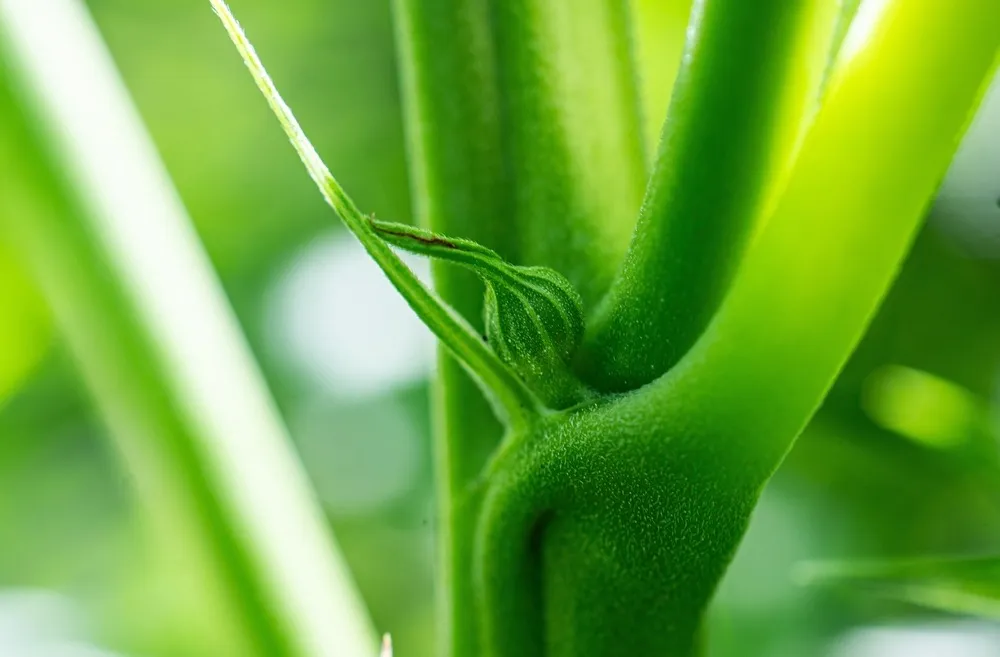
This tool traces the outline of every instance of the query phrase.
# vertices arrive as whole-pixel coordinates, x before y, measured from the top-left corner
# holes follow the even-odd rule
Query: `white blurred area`
[[[427,378],[433,365],[434,338],[418,319],[356,240],[343,230],[315,239],[299,252],[274,286],[267,305],[267,331],[270,348],[280,361],[305,380],[339,398],[361,399],[373,397]],[[425,281],[429,281],[429,264],[423,259],[403,255],[404,261]]]
[[[115,653],[109,652],[88,644],[82,637],[84,623],[78,609],[70,599],[48,591],[8,589],[0,593],[0,657],[116,657]]]
[[[984,623],[954,622],[919,626],[892,626],[865,628],[852,631],[837,644],[829,657],[1000,657],[1000,627]]]
[[[317,493],[325,508],[339,517],[370,515],[401,498],[414,488],[420,467],[422,435],[408,409],[396,399],[390,396],[369,403],[337,404],[324,399],[312,399],[297,404],[290,414],[288,423]]]
[[[347,231],[332,231],[306,244],[277,276],[264,302],[266,351],[279,367],[303,388],[292,399],[286,413],[287,424],[325,509],[340,518],[371,514],[403,498],[414,488],[421,465],[424,435],[420,419],[400,399],[398,393],[426,381],[433,367],[435,340],[360,245]],[[400,254],[423,281],[429,281],[429,264],[423,259]]]

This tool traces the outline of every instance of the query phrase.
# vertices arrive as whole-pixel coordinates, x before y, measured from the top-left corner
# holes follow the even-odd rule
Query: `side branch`
[[[761,217],[771,191],[778,186],[812,102],[822,73],[831,21],[818,21],[829,3],[790,2],[786,0],[702,0],[693,7],[684,57],[662,134],[660,150],[623,268],[596,314],[578,364],[588,382],[609,392],[633,389],[651,381],[675,364],[704,330],[728,286],[753,229]]]
[[[649,388],[649,395],[661,401],[668,396],[687,418],[699,418],[703,441],[716,441],[742,474],[762,486],[813,413],[856,344],[893,279],[994,69],[1000,49],[1000,4],[992,0],[966,0],[954,3],[915,3],[903,0],[863,4],[831,71],[824,103],[805,137],[787,185],[770,220],[757,239],[716,318],[689,354],[670,372]]]

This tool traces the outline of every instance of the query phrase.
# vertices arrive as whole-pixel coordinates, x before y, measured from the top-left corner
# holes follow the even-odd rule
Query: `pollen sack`
[[[571,372],[569,365],[583,337],[584,323],[581,297],[563,275],[549,268],[515,266],[505,261],[495,252],[473,241],[442,236],[407,225],[373,220],[371,225],[385,241],[406,251],[454,263],[474,271],[485,283],[484,317],[488,344],[497,354],[538,396],[549,407],[559,409],[571,406],[588,396],[586,389]]]

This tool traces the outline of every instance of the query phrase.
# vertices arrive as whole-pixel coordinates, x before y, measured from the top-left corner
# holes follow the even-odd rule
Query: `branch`
[[[827,3],[791,2],[784,0],[701,0],[692,8],[689,39],[663,131],[659,153],[624,265],[594,318],[579,363],[588,381],[604,390],[619,391],[637,388],[668,370],[688,350],[711,319],[739,263],[747,241],[779,182],[798,138],[804,116],[810,111],[826,59],[827,22],[817,20],[817,14],[832,13]]]
[[[954,3],[915,3],[905,0],[863,4],[831,73],[825,99],[803,142],[786,187],[768,223],[756,241],[718,315],[690,353],[673,370],[649,388],[651,399],[683,401],[682,414],[699,420],[706,443],[721,441],[741,476],[761,485],[776,467],[818,405],[858,340],[897,272],[996,65],[1000,42],[1000,4],[992,0],[966,0]]]

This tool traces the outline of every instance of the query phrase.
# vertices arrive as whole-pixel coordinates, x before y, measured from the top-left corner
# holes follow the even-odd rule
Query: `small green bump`
[[[558,409],[569,407],[587,398],[590,394],[569,369],[569,365],[583,338],[584,320],[581,297],[564,276],[549,268],[515,266],[505,261],[495,252],[473,241],[442,236],[413,226],[379,221],[370,216],[371,227],[388,243],[411,252],[452,262],[470,269],[481,277],[486,287],[484,312],[487,340],[490,346],[533,390],[550,407]]]

